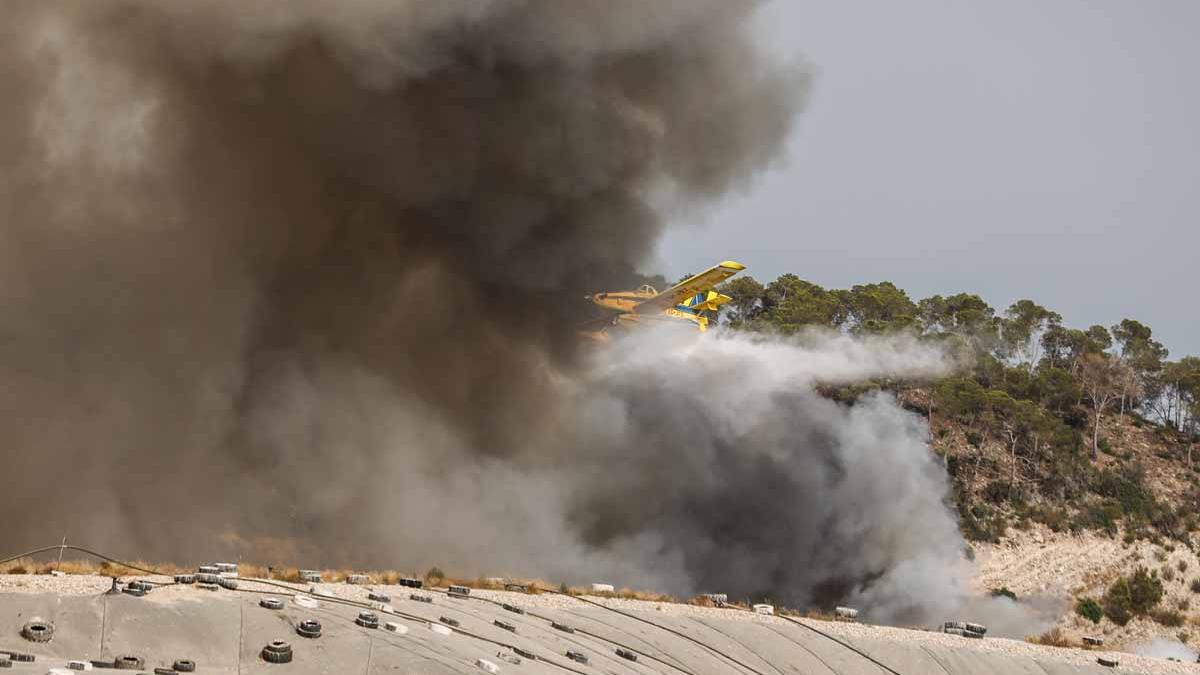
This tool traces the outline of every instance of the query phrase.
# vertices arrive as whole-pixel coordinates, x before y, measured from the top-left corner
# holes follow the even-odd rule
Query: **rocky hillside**
[[[1158,640],[1200,644],[1200,534],[1196,529],[1197,500],[1200,495],[1200,455],[1188,460],[1188,438],[1130,415],[1100,422],[1104,450],[1097,455],[1091,475],[1080,493],[1059,501],[1026,484],[1023,462],[1018,454],[1014,481],[1013,455],[1000,439],[969,443],[969,430],[953,421],[933,417],[934,448],[952,468],[962,526],[980,570],[979,583],[981,592],[1009,592],[1019,601],[1054,607],[1056,598],[1070,599],[1056,609],[1060,614],[1055,641],[1080,645],[1084,636],[1104,638],[1110,647],[1132,649]]]

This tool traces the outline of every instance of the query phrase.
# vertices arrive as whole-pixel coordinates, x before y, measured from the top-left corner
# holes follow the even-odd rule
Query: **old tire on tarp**
[[[263,647],[261,654],[264,660],[273,663],[291,663],[293,656],[292,648],[289,643],[281,640],[276,640],[269,643]]]
[[[144,666],[144,658],[134,655],[120,655],[113,660],[113,669],[136,670],[141,670]]]
[[[54,632],[54,628],[53,624],[43,619],[36,617],[25,623],[21,631],[21,635],[27,640],[32,642],[41,643],[49,642],[53,638]]]
[[[297,633],[303,637],[312,639],[320,637],[322,633],[322,626],[320,622],[314,619],[307,619],[300,622],[296,628]]]

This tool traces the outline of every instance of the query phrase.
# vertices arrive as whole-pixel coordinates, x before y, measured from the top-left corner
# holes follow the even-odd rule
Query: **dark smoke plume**
[[[453,534],[456,503],[474,501],[439,481],[466,480],[488,460],[509,468],[559,461],[569,448],[538,448],[557,399],[553,382],[578,368],[575,333],[586,293],[627,284],[663,226],[651,202],[664,193],[697,204],[740,185],[777,155],[806,88],[803,71],[762,58],[746,30],[754,2],[722,0],[438,0],[261,2],[17,1],[6,3],[0,35],[0,353],[7,512],[0,535],[13,546],[60,535],[120,542],[124,550],[151,557],[204,555],[213,531],[312,542],[328,561],[388,562],[400,550],[415,561],[439,557],[435,540],[422,552],[390,521],[426,507],[421,527]],[[439,488],[423,502],[402,475],[430,475]]]
[[[660,204],[701,205],[743,185],[778,155],[807,88],[804,72],[760,55],[746,24],[757,3],[731,0],[376,0],[237,3],[230,1],[15,1],[5,4],[0,43],[0,394],[5,484],[0,539],[15,549],[67,537],[125,555],[191,560],[238,555],[268,563],[405,567],[438,564],[461,573],[537,575],[570,581],[602,579],[684,593],[707,590],[805,603],[864,602],[878,618],[914,620],[961,606],[967,592],[959,537],[944,505],[945,476],[928,456],[920,423],[884,396],[847,409],[816,395],[815,384],[889,375],[917,377],[945,372],[942,356],[916,344],[813,336],[800,343],[707,337],[682,344],[648,332],[598,352],[581,350],[576,334],[588,292],[629,286],[664,225]]]

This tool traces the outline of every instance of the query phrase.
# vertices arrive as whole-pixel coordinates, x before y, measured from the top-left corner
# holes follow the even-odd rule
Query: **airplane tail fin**
[[[730,301],[731,297],[717,292],[713,290],[698,293],[684,301],[683,305],[695,311],[716,311],[722,305]]]

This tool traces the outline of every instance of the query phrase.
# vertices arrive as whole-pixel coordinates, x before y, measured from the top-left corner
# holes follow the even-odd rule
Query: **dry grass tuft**
[[[837,619],[836,614],[823,609],[814,607],[806,610],[802,613],[802,617],[810,619],[824,621],[836,621]],[[783,614],[786,610],[777,609],[778,613]]]
[[[1037,636],[1030,636],[1025,639],[1028,642],[1041,645],[1064,648],[1077,648],[1080,646],[1069,638],[1060,628],[1055,627]]]

